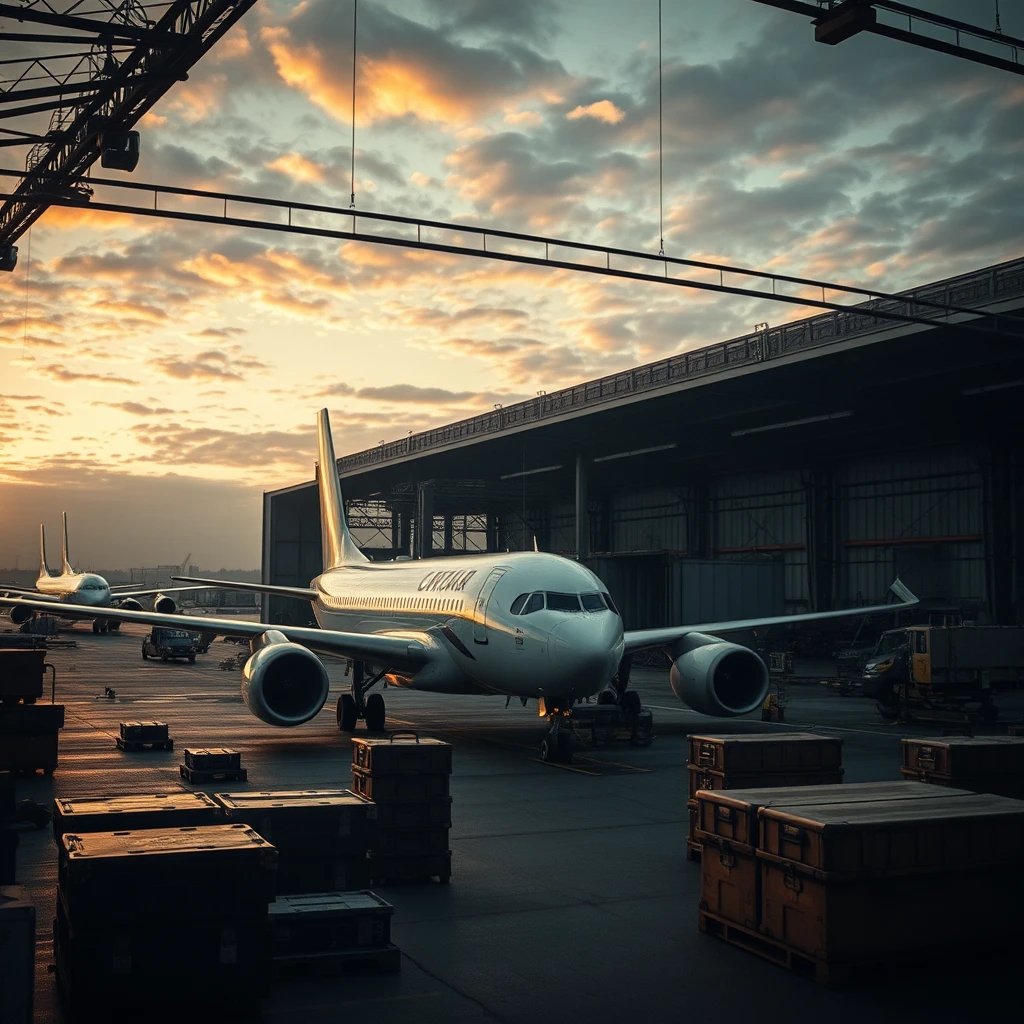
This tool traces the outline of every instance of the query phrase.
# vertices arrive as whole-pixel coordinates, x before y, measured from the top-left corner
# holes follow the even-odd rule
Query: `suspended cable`
[[[351,181],[350,208],[355,208],[355,145],[356,123],[356,89],[357,67],[357,24],[358,0],[353,0],[353,36],[352,59],[352,90],[351,129]]]
[[[659,230],[660,238],[659,255],[664,257],[664,213],[663,180],[663,71],[662,48],[662,0],[658,0],[658,92],[659,114]]]
[[[31,250],[32,234],[31,227],[27,233],[26,269],[25,278],[25,287],[23,321],[23,346],[22,359],[26,358],[27,352],[29,305],[30,297],[29,297],[31,262]]]

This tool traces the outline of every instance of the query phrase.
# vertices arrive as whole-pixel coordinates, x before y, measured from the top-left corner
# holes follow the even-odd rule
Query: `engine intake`
[[[15,624],[21,624],[28,621],[36,616],[37,612],[31,608],[14,606],[9,609],[10,620]]]
[[[140,611],[144,610],[142,605],[138,600],[129,597],[118,602],[116,606],[121,609],[132,611]]]
[[[166,614],[174,614],[177,610],[177,605],[174,599],[166,595],[159,593],[154,597],[153,608],[155,612]]]
[[[279,630],[269,630],[251,641],[252,654],[243,668],[242,698],[250,712],[262,721],[272,725],[286,727],[299,725],[315,717],[325,704],[329,693],[329,680],[327,672],[319,658],[307,649],[291,642]]]
[[[769,688],[769,673],[762,659],[749,649],[706,634],[692,633],[677,641],[673,648],[673,662],[670,674],[671,687],[678,698],[700,713],[720,717],[732,717],[750,713],[762,705]]]

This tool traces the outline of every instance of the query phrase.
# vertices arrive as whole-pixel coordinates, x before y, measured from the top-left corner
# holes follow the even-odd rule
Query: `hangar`
[[[829,312],[673,356],[342,457],[337,461],[352,524],[373,559],[533,547],[583,559],[607,582],[629,628],[646,628],[707,617],[823,610],[880,601],[897,573],[923,600],[923,613],[952,613],[981,623],[1008,624],[1024,619],[1024,472],[1019,444],[1024,418],[1024,317],[1024,258],[903,291],[898,311],[936,319],[934,326],[889,322],[872,314],[885,304],[876,299],[848,312]],[[322,568],[316,483],[312,481],[264,494],[262,581],[304,587]],[[302,603],[273,598],[264,604],[265,621],[304,622],[310,613]],[[938,313],[915,299],[969,307],[978,315]]]

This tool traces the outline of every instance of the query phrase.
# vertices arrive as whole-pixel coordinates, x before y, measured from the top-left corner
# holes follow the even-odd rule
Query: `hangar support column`
[[[834,474],[830,466],[816,466],[810,471],[806,487],[806,539],[808,590],[813,611],[832,611],[833,603],[835,560],[835,517],[836,511]]]
[[[432,481],[417,483],[417,529],[416,558],[430,558],[433,551],[434,490]]]
[[[984,551],[986,574],[986,594],[992,622],[1000,625],[1013,623],[1020,611],[1020,578],[1021,548],[1020,523],[1021,475],[1019,461],[1011,450],[1004,447],[993,447],[982,453],[984,516]]]
[[[590,528],[588,504],[586,461],[583,455],[577,455],[575,477],[575,544],[577,560],[582,562],[589,557],[589,534]]]

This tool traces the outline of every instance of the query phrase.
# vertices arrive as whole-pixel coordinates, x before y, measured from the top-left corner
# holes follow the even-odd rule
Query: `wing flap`
[[[278,630],[290,640],[316,652],[361,660],[395,669],[416,670],[429,662],[439,650],[436,640],[424,632],[407,632],[400,634],[359,634],[314,628],[258,623],[234,619],[92,607],[62,603],[62,616],[129,622],[213,634],[256,637],[270,629]],[[45,611],[53,607],[50,603],[36,599],[0,597],[0,607],[27,607]]]
[[[688,634],[693,632],[716,634],[777,625],[785,625],[861,616],[874,613],[896,611],[918,605],[919,599],[898,579],[889,587],[899,600],[895,603],[850,608],[833,611],[705,623],[684,626],[632,631],[625,632],[625,651],[631,651],[667,645]]]
[[[235,581],[207,579],[172,575],[171,579],[195,583],[201,583],[207,586],[200,588],[177,588],[181,589],[230,589],[260,593],[309,601],[315,601],[318,595],[316,591],[310,588],[306,588]]]

